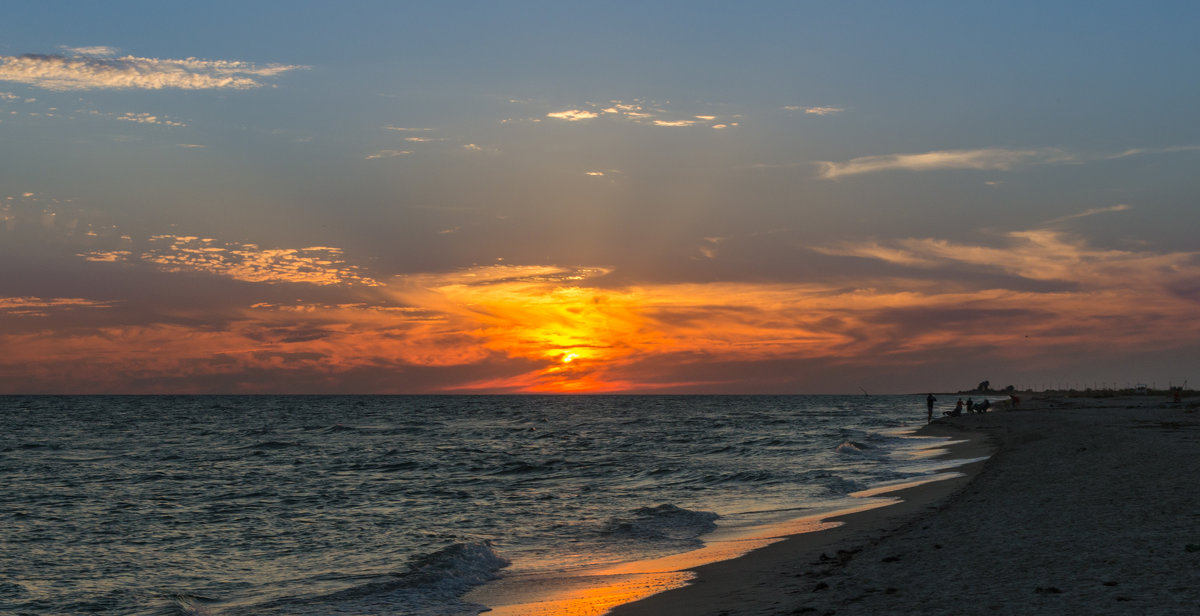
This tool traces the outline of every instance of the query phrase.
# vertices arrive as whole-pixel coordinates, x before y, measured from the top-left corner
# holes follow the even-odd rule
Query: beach
[[[1200,602],[1200,416],[1193,398],[1176,405],[1161,397],[1135,396],[1119,398],[1039,398],[1009,410],[935,420],[923,433],[966,436],[966,442],[952,446],[946,455],[970,459],[990,450],[990,458],[961,467],[961,476],[895,492],[902,502],[830,520],[844,523],[836,528],[795,536],[736,559],[698,567],[692,584],[615,608],[612,616],[840,614],[1195,614]]]

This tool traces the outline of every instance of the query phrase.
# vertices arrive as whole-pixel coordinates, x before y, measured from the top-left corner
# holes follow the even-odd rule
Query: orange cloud
[[[8,375],[6,389],[47,382],[47,389],[79,391],[346,391],[349,383],[367,383],[370,391],[587,392],[690,390],[720,386],[747,392],[797,379],[777,366],[820,366],[820,370],[911,370],[920,365],[946,365],[983,356],[1018,367],[1067,361],[1074,357],[1193,348],[1200,339],[1200,320],[1193,318],[1200,298],[1200,258],[1196,254],[1098,249],[1058,231],[1038,230],[1004,234],[994,246],[968,246],[926,238],[822,247],[825,254],[878,260],[911,270],[909,276],[847,283],[739,282],[608,285],[609,269],[505,265],[391,278],[386,286],[338,286],[325,293],[348,298],[343,302],[258,303],[230,311],[221,318],[179,310],[160,323],[147,323],[123,304],[13,297],[0,302],[0,319],[34,311],[47,318],[23,319],[0,334],[0,373]],[[181,238],[188,269],[208,269],[200,240]],[[64,321],[63,309],[107,305],[83,320]],[[985,283],[972,274],[989,271]]]
[[[433,368],[478,364],[488,359],[489,352],[468,335],[448,326],[444,318],[413,308],[357,304],[280,306],[259,304],[237,312],[225,325],[201,322],[202,315],[174,315],[198,324],[154,323],[144,325],[64,326],[0,334],[0,346],[12,351],[0,359],[0,371],[12,377],[16,386],[55,384],[54,391],[90,392],[200,392],[218,387],[220,391],[246,392],[333,389],[352,372],[366,370],[400,371],[406,367]]]
[[[933,241],[910,241],[884,251],[842,249],[827,252],[884,259],[923,269],[956,264],[992,267],[1033,281],[1062,281],[1060,288],[1034,291],[909,278],[863,282],[846,289],[823,284],[754,283],[662,284],[609,289],[595,285],[603,270],[495,267],[444,276],[417,277],[393,284],[403,301],[434,310],[490,350],[541,364],[536,371],[468,384],[465,389],[532,391],[587,391],[650,390],[687,383],[688,365],[818,359],[830,364],[887,365],[925,363],[985,352],[1016,359],[1056,353],[1145,348],[1177,348],[1200,339],[1200,327],[1192,317],[1196,300],[1185,291],[1200,280],[1200,265],[1191,253],[1135,253],[1094,249],[1052,231],[1011,233],[1012,246],[986,249]]]
[[[1093,289],[1148,287],[1149,293],[1175,279],[1196,275],[1200,268],[1200,252],[1180,252],[1158,253],[1095,248],[1064,232],[1042,228],[1007,233],[1000,236],[999,245],[958,244],[947,240],[926,238],[912,238],[886,242],[844,242],[833,246],[815,247],[816,251],[829,255],[868,258],[921,269],[938,269],[962,265],[982,268],[1030,280],[1085,284]],[[1127,208],[1110,208],[1104,211],[1121,211]]]
[[[249,282],[272,283],[286,282],[328,286],[349,284],[371,286],[381,286],[379,282],[360,273],[358,268],[344,262],[341,248],[320,246],[301,248],[262,248],[254,244],[222,242],[214,239],[164,234],[151,237],[146,248],[138,256],[142,261],[154,264],[164,271],[175,272],[203,272]],[[133,258],[133,252],[128,250],[98,250],[79,255],[90,262],[119,262]]]
[[[65,310],[81,308],[108,308],[112,306],[112,302],[105,302],[79,298],[49,298],[27,297],[0,297],[0,315],[46,317],[51,310]]]

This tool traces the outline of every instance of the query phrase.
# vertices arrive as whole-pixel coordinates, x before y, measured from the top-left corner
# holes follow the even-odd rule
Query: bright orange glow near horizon
[[[531,373],[472,384],[469,389],[501,389],[545,393],[575,393],[617,391],[628,386],[629,382],[613,376],[613,370],[631,355],[668,344],[668,339],[654,329],[642,312],[642,300],[638,292],[604,290],[577,286],[581,280],[607,272],[603,270],[568,271],[557,268],[520,268],[496,267],[472,273],[465,279],[453,279],[432,288],[423,288],[415,300],[426,304],[470,322],[463,327],[486,348],[514,357],[536,361],[543,366]]]
[[[140,323],[135,304],[74,298],[0,297],[0,311],[19,326],[0,336],[6,354],[0,361],[13,389],[32,383],[67,383],[77,392],[268,392],[302,383],[305,391],[335,390],[352,377],[371,390],[478,393],[581,393],[683,391],[699,388],[773,387],[797,376],[771,367],[816,362],[826,371],[891,371],[941,363],[951,358],[1003,361],[1033,367],[1099,351],[1176,348],[1200,337],[1188,289],[1197,276],[1196,254],[1098,251],[1058,233],[1012,233],[1020,259],[1001,249],[960,249],[945,241],[907,241],[888,246],[871,243],[825,247],[825,253],[911,264],[929,270],[965,264],[993,268],[1015,280],[1051,284],[1042,290],[912,278],[858,280],[856,285],[726,282],[605,286],[607,268],[495,265],[444,273],[403,276],[346,290],[343,303],[261,302],[215,315],[181,309],[161,322]],[[394,382],[395,373],[448,374],[440,381]],[[1022,248],[1034,236],[1037,249]]]

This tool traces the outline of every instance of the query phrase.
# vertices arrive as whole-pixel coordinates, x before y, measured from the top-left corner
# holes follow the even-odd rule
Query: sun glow
[[[511,356],[527,358],[545,362],[542,368],[533,373],[520,376],[511,384],[522,390],[551,392],[608,390],[615,388],[604,375],[614,362],[628,356],[636,348],[654,344],[657,337],[645,328],[637,294],[628,292],[616,293],[573,286],[547,286],[544,281],[523,281],[497,285],[459,287],[442,290],[460,305],[470,306],[473,317],[481,320],[482,327],[476,330],[486,346]]]
[[[1035,230],[1003,235],[989,248],[928,239],[843,243],[821,248],[823,254],[881,261],[913,271],[910,278],[860,279],[853,285],[812,282],[727,282],[613,285],[606,269],[502,265],[393,277],[377,284],[332,284],[305,279],[309,285],[342,292],[343,301],[255,301],[216,317],[182,311],[196,326],[173,319],[132,325],[145,316],[137,303],[37,297],[0,297],[0,315],[12,328],[0,334],[0,347],[13,351],[0,359],[0,389],[23,390],[31,383],[52,384],[72,374],[70,392],[205,392],[209,380],[233,391],[255,393],[297,386],[320,392],[347,379],[384,391],[523,393],[579,393],[685,391],[698,389],[789,386],[811,369],[867,366],[872,370],[935,364],[949,357],[974,358],[984,352],[999,362],[1062,361],[1101,349],[1177,349],[1200,337],[1200,321],[1194,319],[1198,253],[1103,250],[1061,233]],[[971,283],[937,277],[938,272],[967,266],[1021,281],[1037,281],[1044,289]],[[290,269],[282,268],[251,284],[278,285]],[[202,268],[206,273],[242,280],[246,278]],[[246,374],[265,375],[263,380],[241,378]]]
[[[511,391],[556,393],[642,390],[681,385],[674,378],[662,378],[657,360],[666,358],[685,363],[704,357],[736,360],[795,354],[822,356],[851,339],[812,325],[813,316],[789,307],[806,294],[797,288],[754,288],[744,285],[668,285],[613,288],[590,286],[608,270],[573,270],[564,268],[497,266],[433,278],[409,279],[399,300],[441,313],[491,351],[532,363],[534,368],[519,374],[479,380],[461,389],[476,391]],[[790,323],[777,320],[779,310],[796,313]]]

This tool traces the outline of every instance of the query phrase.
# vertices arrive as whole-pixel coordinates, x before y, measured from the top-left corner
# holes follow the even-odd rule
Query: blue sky
[[[838,391],[956,388],[980,382],[1184,380],[1191,371],[1200,339],[1191,318],[1200,290],[1197,244],[1200,145],[1197,8],[1193,3],[615,3],[217,3],[174,5],[118,3],[36,3],[6,9],[0,28],[0,339],[14,349],[5,391]]]

